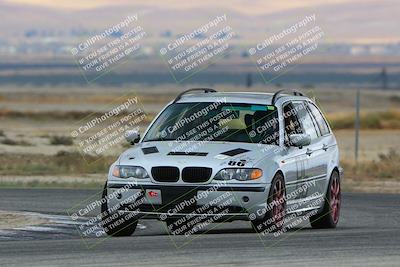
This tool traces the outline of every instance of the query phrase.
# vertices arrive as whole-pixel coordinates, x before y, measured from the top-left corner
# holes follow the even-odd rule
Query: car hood
[[[262,158],[267,157],[272,153],[276,146],[265,145],[245,143],[219,142],[189,142],[164,141],[160,142],[148,142],[140,143],[129,149],[122,154],[119,159],[119,165],[143,166],[149,172],[153,166],[175,166],[181,169],[188,166],[199,167],[211,167],[215,171],[228,167],[257,167],[257,164]]]

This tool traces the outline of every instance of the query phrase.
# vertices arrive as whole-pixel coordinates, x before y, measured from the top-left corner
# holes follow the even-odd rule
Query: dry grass
[[[50,139],[50,144],[53,145],[64,145],[69,146],[73,145],[73,139],[71,137],[65,136],[51,136]]]
[[[400,155],[393,148],[386,154],[379,154],[378,159],[370,161],[364,161],[357,164],[345,161],[341,163],[345,170],[346,177],[350,177],[354,180],[376,180],[385,179],[400,180]]]
[[[5,109],[0,109],[0,118],[15,119],[27,119],[37,121],[47,121],[51,120],[62,121],[66,120],[73,121],[79,121],[87,117],[98,117],[103,116],[104,112],[79,111],[20,111]],[[146,116],[142,123],[149,124],[153,118],[154,118],[155,114],[146,114]],[[125,111],[120,113],[114,118],[118,119],[123,117],[129,114],[129,112]]]
[[[45,155],[5,154],[0,158],[0,175],[50,175],[63,174],[74,175],[78,174],[107,173],[109,167],[116,157],[111,157],[95,158],[89,155],[85,155],[85,161],[83,158],[78,152],[71,152],[61,151],[54,155]]]
[[[39,91],[38,93],[17,92],[9,93],[10,92],[0,94],[0,103],[31,104],[31,103],[44,104],[97,104],[101,106],[105,106],[113,102],[118,98],[120,102],[124,102],[133,96],[138,96],[139,104],[153,104],[158,103],[163,105],[172,100],[175,95],[168,92],[154,94],[142,93],[139,95],[131,92],[127,95],[125,91],[115,90],[115,93],[105,92],[101,92],[101,94],[95,94],[88,92],[80,92],[73,94],[68,94],[61,92],[48,92],[44,93]]]
[[[8,138],[2,138],[4,139],[0,140],[0,143],[5,145],[14,146],[32,146],[34,145],[24,140],[16,140]]]
[[[361,129],[400,129],[400,111],[396,110],[388,110],[390,111],[378,112],[368,112],[360,114],[360,125]],[[331,126],[334,130],[343,129],[353,129],[355,124],[355,113],[348,113],[346,114],[328,114],[327,118]]]

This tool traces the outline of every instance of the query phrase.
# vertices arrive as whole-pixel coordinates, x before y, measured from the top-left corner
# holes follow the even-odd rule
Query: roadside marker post
[[[358,161],[359,143],[359,137],[360,119],[360,89],[358,88],[356,92],[356,109],[355,128],[355,157],[356,165],[358,165]]]

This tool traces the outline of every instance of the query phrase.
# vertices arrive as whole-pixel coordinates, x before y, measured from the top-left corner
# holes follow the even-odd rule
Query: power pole
[[[385,67],[383,67],[381,72],[380,77],[382,81],[382,89],[385,90],[387,89],[388,79],[388,77],[387,72]]]
[[[246,76],[246,87],[249,88],[251,87],[253,82],[252,81],[252,77],[251,73],[248,73]]]
[[[359,142],[359,137],[360,119],[360,89],[358,88],[356,92],[356,109],[355,128],[355,158],[356,164],[358,164],[358,160]]]

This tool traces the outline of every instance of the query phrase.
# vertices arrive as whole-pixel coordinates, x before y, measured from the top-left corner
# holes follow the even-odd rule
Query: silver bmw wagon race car
[[[158,114],[143,135],[134,129],[125,133],[126,140],[134,146],[127,150],[111,165],[103,193],[102,210],[102,225],[106,233],[113,236],[127,236],[134,232],[139,219],[156,219],[163,222],[171,234],[192,234],[202,230],[206,224],[245,220],[250,221],[256,232],[275,232],[284,230],[286,218],[293,215],[308,218],[313,228],[335,228],[339,220],[341,201],[341,183],[342,169],[339,164],[339,153],[336,139],[321,111],[313,101],[298,91],[281,90],[275,93],[221,92],[205,88],[194,88],[181,93]]]

